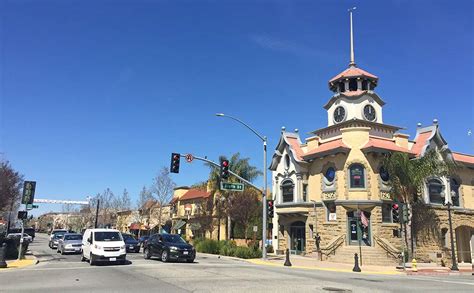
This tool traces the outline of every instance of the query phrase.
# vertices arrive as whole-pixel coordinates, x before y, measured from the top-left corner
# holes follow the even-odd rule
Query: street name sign
[[[233,183],[225,182],[221,182],[221,190],[238,191],[242,192],[244,189],[244,184],[240,183]]]

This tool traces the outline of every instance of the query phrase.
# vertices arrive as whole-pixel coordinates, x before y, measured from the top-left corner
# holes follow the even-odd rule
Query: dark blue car
[[[129,252],[134,252],[138,253],[140,250],[140,246],[139,242],[135,239],[133,235],[129,234],[126,234],[122,233],[122,236],[126,247],[126,251]]]

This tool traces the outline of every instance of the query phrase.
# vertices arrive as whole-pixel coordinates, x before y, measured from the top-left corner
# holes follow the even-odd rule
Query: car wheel
[[[83,254],[83,251],[81,254],[81,262],[87,261],[86,260],[86,259]]]
[[[167,262],[168,260],[168,252],[165,250],[163,250],[161,256],[162,263],[163,262]]]
[[[95,265],[95,261],[93,260],[93,256],[91,252],[89,260],[89,263],[91,266]]]
[[[194,259],[187,259],[186,261],[189,263],[193,263],[194,261]]]
[[[148,248],[145,248],[143,254],[145,259],[149,259],[151,258],[151,254]]]

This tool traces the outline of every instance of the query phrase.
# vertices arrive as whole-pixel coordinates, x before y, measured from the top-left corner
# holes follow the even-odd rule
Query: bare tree
[[[131,207],[131,202],[129,194],[126,188],[125,188],[121,196],[118,196],[114,198],[114,203],[113,205],[115,210],[120,211],[129,210]]]
[[[147,204],[151,201],[153,201],[153,197],[151,191],[144,186],[143,186],[136,203],[136,208],[138,212],[134,214],[133,221],[138,223],[141,228],[142,223],[143,224],[144,224],[145,218],[149,217],[149,216],[151,212],[151,205]],[[141,229],[139,229],[138,237],[142,236],[141,235]]]
[[[245,239],[247,239],[247,231],[250,224],[252,220],[256,218],[259,214],[259,210],[258,191],[252,188],[250,188],[238,194],[237,191],[232,199],[232,203],[229,212],[232,220],[239,224],[243,227]]]
[[[157,175],[153,180],[153,184],[151,188],[152,194],[153,192],[155,198],[158,205],[158,227],[161,227],[162,216],[163,212],[163,206],[168,205],[173,195],[173,191],[176,185],[173,181],[169,175],[169,171],[167,167],[162,167],[160,171]]]
[[[22,187],[23,180],[23,176],[13,169],[8,161],[2,161],[0,164],[0,212],[5,211],[11,211],[15,209],[18,205],[20,201],[21,195],[20,191]]]
[[[145,203],[153,198],[151,191],[149,191],[144,185],[141,191],[140,190],[139,196],[137,200],[136,207],[137,209],[141,209]]]

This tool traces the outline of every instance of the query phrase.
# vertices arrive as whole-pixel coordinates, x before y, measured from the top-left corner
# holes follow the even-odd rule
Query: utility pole
[[[95,223],[94,227],[97,228],[98,224],[98,219],[99,209],[100,201],[101,200],[97,199],[96,215],[95,216]]]

